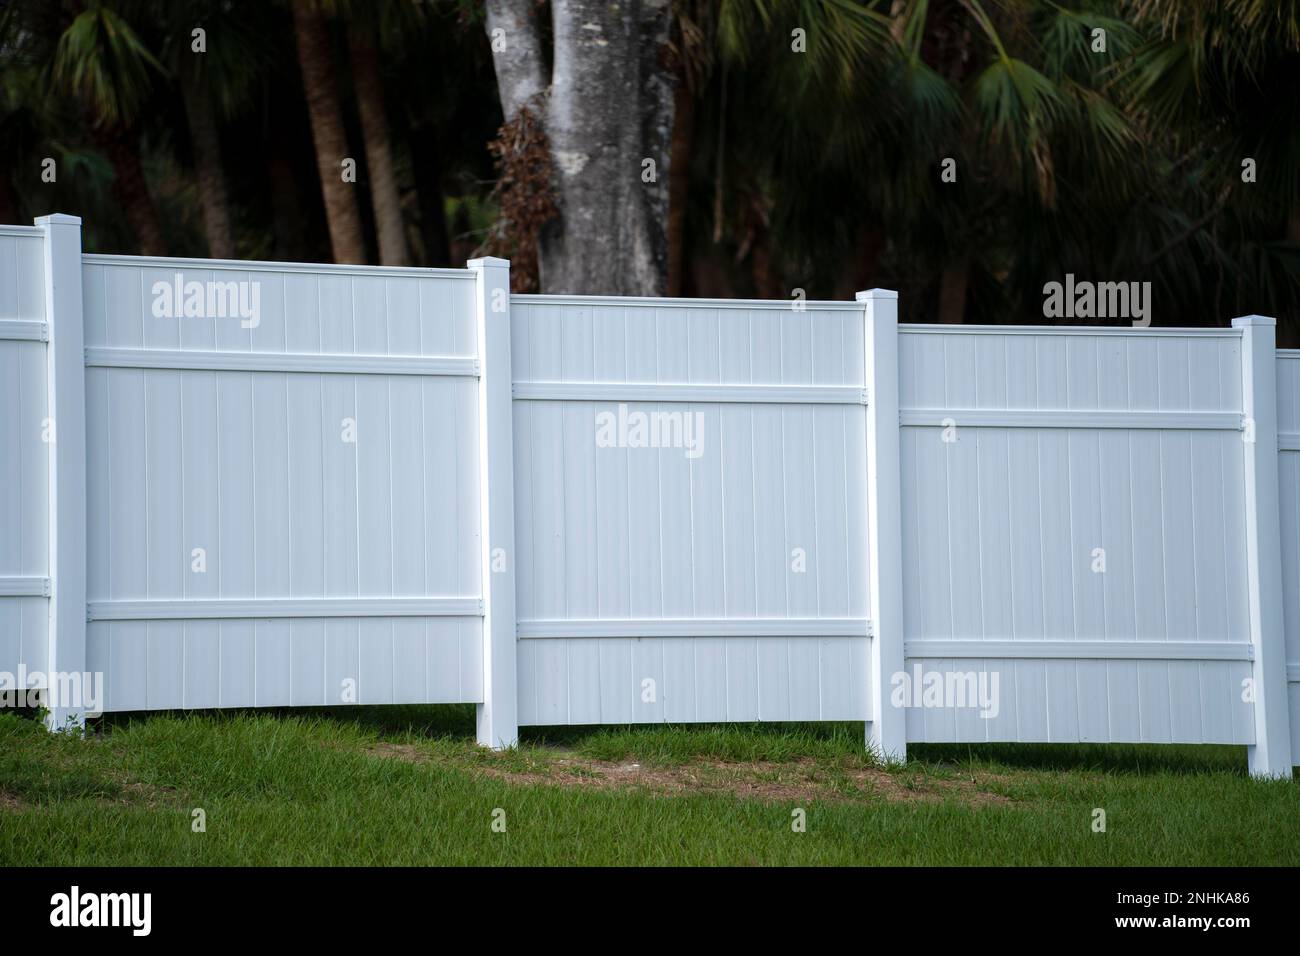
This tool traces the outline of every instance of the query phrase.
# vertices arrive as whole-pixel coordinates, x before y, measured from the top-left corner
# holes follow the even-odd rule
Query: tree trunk
[[[640,8],[640,74],[642,106],[641,117],[644,151],[633,156],[639,164],[646,158],[653,159],[657,174],[655,183],[644,184],[650,219],[650,239],[658,276],[658,294],[662,295],[667,278],[668,264],[667,226],[670,207],[670,191],[672,180],[672,153],[678,72],[675,68],[671,48],[673,17],[673,0],[642,0]]]
[[[779,285],[775,271],[770,240],[770,236],[765,231],[755,239],[750,251],[751,273],[756,297],[762,299],[790,298],[790,293]]]
[[[432,124],[413,131],[409,141],[415,168],[415,180],[419,209],[419,234],[424,246],[425,266],[464,266],[463,262],[456,263],[451,261],[436,131]]]
[[[545,77],[541,38],[537,17],[538,5],[535,0],[487,0],[486,26],[491,47],[504,119],[508,123],[514,119],[518,111],[545,90],[547,81]]]
[[[268,160],[267,172],[271,204],[274,259],[286,261],[302,261],[307,258],[303,232],[303,210],[299,201],[298,182],[289,159],[276,142],[272,147]]]
[[[671,16],[669,0],[642,0],[615,6],[596,0],[554,0],[554,74],[545,123],[556,170],[556,194],[561,217],[543,232],[539,253],[542,288],[547,292],[661,295],[664,289],[667,261],[666,241],[668,150],[672,123],[672,81],[663,59],[661,41],[666,42]],[[653,182],[648,180],[646,159],[655,161]]]
[[[669,166],[669,196],[667,228],[667,296],[679,296],[684,293],[683,269],[686,209],[689,197],[690,159],[693,152],[695,135],[695,97],[685,75],[685,53],[679,53],[679,60],[683,65],[679,73],[675,99],[674,117]]]
[[[140,155],[138,134],[131,130],[106,130],[95,134],[97,143],[107,156],[115,170],[113,193],[135,235],[138,255],[161,257],[166,251],[161,224],[146,182]]]
[[[852,300],[857,291],[863,291],[873,288],[879,260],[886,244],[886,236],[882,228],[863,218],[857,225],[854,254],[846,263],[839,277],[836,289],[836,298]]]
[[[732,280],[730,270],[720,256],[719,246],[707,246],[688,260],[687,266],[690,271],[690,283],[694,295],[706,298],[735,298],[737,293]]]
[[[550,292],[658,295],[664,290],[667,268],[667,226],[674,85],[666,51],[672,19],[671,0],[632,0],[614,5],[597,0],[552,0],[554,63],[543,123],[555,169],[554,193],[561,215],[543,230],[539,253],[542,288]],[[487,0],[487,24],[503,111],[507,122],[546,89],[541,39],[534,0]]]
[[[364,263],[366,259],[361,226],[353,183],[343,182],[341,163],[349,157],[338,95],[334,82],[327,25],[323,17],[309,0],[293,0],[292,9],[301,75],[311,123],[312,134],[334,261],[345,263]]]
[[[210,257],[218,259],[235,259],[235,249],[228,196],[221,159],[220,144],[217,120],[207,86],[189,71],[183,71],[181,82],[182,95],[190,134],[206,235]]]
[[[970,261],[964,258],[946,266],[941,274],[937,314],[938,322],[946,324],[960,324],[964,322],[964,318],[970,269]]]
[[[400,198],[395,175],[383,89],[374,46],[359,24],[349,32],[350,56],[353,69],[353,79],[364,135],[370,191],[379,243],[380,261],[383,265],[401,266],[410,264]]]

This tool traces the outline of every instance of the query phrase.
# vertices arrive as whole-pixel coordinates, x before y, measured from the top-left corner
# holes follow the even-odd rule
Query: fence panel
[[[680,721],[867,719],[869,698],[863,309],[854,303],[810,303],[800,312],[789,303],[514,296],[512,303],[518,577],[520,724]]]
[[[0,226],[0,410],[0,557],[0,671],[11,674],[16,684],[20,675],[44,674],[48,668],[49,566],[49,414],[47,400],[47,347],[48,333],[44,287],[43,250],[44,230],[39,227]]]
[[[1277,354],[1277,376],[1280,497],[1284,617],[1286,625],[1286,651],[1290,723],[1293,751],[1300,738],[1300,350],[1279,350]]]
[[[479,480],[473,273],[465,270],[395,270],[86,256],[84,271],[87,413],[89,666],[106,674],[106,710],[364,703],[482,701],[481,571],[478,538]],[[190,299],[189,290],[246,296],[243,312]]]
[[[1247,582],[1240,331],[1175,331],[904,327],[899,331],[907,668],[997,682],[996,704],[910,706],[907,737],[919,741],[1108,741],[1253,743],[1252,707],[1242,699],[1241,682],[1252,674]]]

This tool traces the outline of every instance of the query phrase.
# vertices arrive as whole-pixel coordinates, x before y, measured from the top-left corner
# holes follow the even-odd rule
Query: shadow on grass
[[[593,759],[618,760],[629,758],[671,763],[701,758],[731,761],[788,761],[806,758],[871,762],[864,745],[864,725],[859,722],[824,722],[816,723],[682,724],[524,727],[520,732],[521,746],[573,750]],[[1034,770],[1145,774],[1166,773],[1189,775],[1216,773],[1246,775],[1244,747],[1223,745],[1090,744],[993,744],[914,744],[909,747],[910,765],[953,766]],[[454,705],[404,705],[277,708],[164,713],[177,719],[193,713],[218,722],[249,714],[308,719],[353,726],[382,738],[409,736],[474,741],[476,708],[471,704]],[[105,715],[94,722],[91,732],[108,732],[161,714],[134,712]]]
[[[926,763],[1010,768],[1031,770],[1082,771],[1109,773],[1165,773],[1195,775],[1209,773],[1230,773],[1244,776],[1247,772],[1245,747],[1228,745],[1110,744],[994,744],[914,744],[909,747],[909,757]]]
[[[448,705],[407,705],[265,708],[174,711],[125,712],[105,714],[91,722],[91,733],[111,733],[113,729],[126,727],[138,722],[164,716],[175,719],[194,716],[214,722],[261,716],[279,719],[298,719],[322,721],[343,725],[352,725],[381,737],[409,735],[432,738],[462,737],[472,740],[475,735],[475,707],[471,704]]]

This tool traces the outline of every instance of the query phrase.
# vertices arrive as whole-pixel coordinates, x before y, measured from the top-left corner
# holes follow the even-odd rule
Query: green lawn
[[[96,724],[87,740],[47,735],[36,721],[0,714],[0,864],[405,864],[1054,864],[1300,865],[1300,784],[1248,780],[1242,747],[917,746],[907,767],[877,768],[862,753],[860,724],[612,728],[527,733],[520,749],[498,755],[474,747],[472,708],[430,707],[116,717]],[[1093,808],[1106,811],[1106,833],[1093,832]],[[193,809],[206,813],[206,833],[192,832]],[[806,811],[806,832],[793,832],[794,809]],[[504,811],[505,833],[492,830],[495,810]]]

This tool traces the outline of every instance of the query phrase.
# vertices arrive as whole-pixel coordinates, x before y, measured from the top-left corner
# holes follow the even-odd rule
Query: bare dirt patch
[[[556,786],[600,790],[637,790],[661,796],[679,796],[699,793],[724,794],[767,802],[806,802],[867,803],[879,801],[922,804],[954,801],[975,807],[1013,804],[1009,798],[988,788],[1000,782],[995,774],[950,778],[910,773],[894,774],[878,768],[811,760],[731,762],[703,758],[679,765],[650,765],[631,761],[603,761],[562,754],[548,760],[513,761],[488,758],[467,765],[470,772],[516,784]],[[374,756],[411,762],[425,762],[435,758],[415,745],[381,742],[368,750]]]
[[[120,770],[113,770],[108,773],[108,777],[117,792],[107,799],[117,804],[158,809],[174,805],[179,795],[177,788],[169,785],[155,785],[141,781]]]
[[[386,742],[380,742],[374,746],[367,748],[367,752],[377,756],[402,760],[408,762],[423,762],[429,759],[429,755],[412,745],[406,744],[398,744]]]
[[[23,801],[17,796],[6,791],[0,790],[0,811],[18,811],[22,809],[24,805]]]

